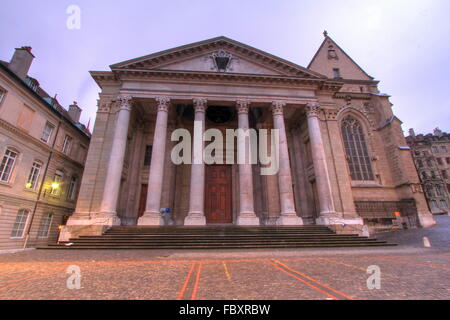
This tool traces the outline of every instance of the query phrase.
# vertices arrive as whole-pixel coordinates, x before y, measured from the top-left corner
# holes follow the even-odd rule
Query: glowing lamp
[[[26,188],[31,189],[32,188],[32,184],[33,183],[29,182],[26,184]]]
[[[53,182],[51,185],[52,188],[54,189],[58,189],[59,187],[59,183],[57,182]]]

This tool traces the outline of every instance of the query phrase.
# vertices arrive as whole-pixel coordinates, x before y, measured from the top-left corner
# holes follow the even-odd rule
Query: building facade
[[[59,236],[60,227],[74,210],[86,156],[89,147],[90,135],[88,131],[79,121],[81,110],[75,103],[69,107],[68,111],[61,106],[56,99],[49,96],[39,85],[38,81],[27,75],[34,57],[29,46],[16,49],[10,62],[0,61],[0,156],[2,157],[0,167],[0,250],[15,249],[45,245],[50,242],[56,242]]]
[[[443,132],[436,128],[432,134],[423,135],[423,134],[416,135],[413,129],[410,129],[410,133],[406,140],[411,149],[415,164],[425,192],[429,207],[431,212],[437,214],[449,212],[450,190],[450,134]]]
[[[367,234],[369,228],[393,225],[400,221],[403,226],[429,226],[435,223],[426,203],[410,152],[401,129],[401,122],[392,114],[392,106],[387,95],[378,93],[377,82],[359,67],[326,33],[325,39],[307,69],[224,36],[175,48],[112,65],[110,71],[95,71],[90,73],[101,88],[97,116],[75,213],[70,218],[59,240],[82,235],[97,235],[113,225],[129,225],[152,226],[165,224],[160,213],[161,208],[170,208],[172,225],[205,225],[214,224],[249,225],[290,225],[313,224],[327,225],[340,232]],[[194,143],[210,128],[219,134],[236,128],[277,131],[279,135],[279,168],[275,175],[261,175],[267,163],[209,164],[194,159],[193,164],[175,163],[171,156],[180,141],[179,129],[184,129],[194,141],[193,149],[203,147]],[[222,153],[236,155],[236,146],[226,145]],[[268,141],[259,139],[259,147]]]

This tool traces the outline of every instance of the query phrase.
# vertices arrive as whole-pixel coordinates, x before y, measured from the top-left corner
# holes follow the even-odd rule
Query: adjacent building
[[[29,46],[16,49],[10,62],[0,61],[0,154],[1,158],[0,169],[0,250],[37,246],[57,241],[60,227],[74,210],[90,140],[90,134],[87,128],[79,122],[81,109],[75,102],[70,106],[68,111],[61,106],[55,98],[47,94],[40,86],[37,80],[27,75],[34,57]]]
[[[162,208],[170,208],[172,225],[274,225],[283,226],[307,224],[327,225],[339,232],[366,234],[369,229],[403,227],[427,227],[434,224],[408,146],[402,133],[401,122],[393,113],[388,95],[378,92],[378,81],[368,74],[325,33],[325,39],[310,63],[306,68],[226,37],[219,37],[171,49],[111,65],[109,71],[91,71],[92,76],[101,89],[96,120],[76,209],[61,234],[61,241],[82,235],[97,235],[114,225],[160,226],[167,222],[160,214]],[[220,133],[236,128],[247,129],[277,129],[279,133],[279,169],[275,175],[261,175],[264,163],[175,163],[171,158],[172,149],[180,140],[178,129],[183,129],[195,140],[203,135],[206,129],[214,129]],[[236,145],[224,147],[224,154],[236,154]],[[196,130],[193,123],[201,124]],[[268,143],[260,139],[259,144]]]
[[[413,158],[423,186],[430,210],[435,214],[445,213],[449,212],[450,196],[450,134],[443,132],[436,128],[432,134],[420,134],[416,135],[413,129],[409,129],[409,135],[406,139],[412,150]]]

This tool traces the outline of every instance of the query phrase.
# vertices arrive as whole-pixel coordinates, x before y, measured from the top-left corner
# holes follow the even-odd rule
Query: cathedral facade
[[[401,122],[393,113],[388,95],[379,93],[377,81],[358,66],[325,32],[325,39],[307,68],[295,64],[226,37],[219,37],[171,49],[112,65],[110,71],[96,71],[90,73],[101,89],[96,120],[75,211],[61,232],[60,241],[82,235],[97,235],[114,225],[145,226],[176,225],[305,225],[310,224],[327,225],[338,232],[364,234],[382,228],[428,227],[434,224],[408,146],[402,133]],[[279,159],[275,174],[260,174],[267,164],[261,162],[253,163],[176,163],[172,156],[180,140],[177,133],[182,128],[194,141],[202,141],[204,148],[210,143],[204,135],[210,128],[222,133],[237,128],[274,131],[278,133],[276,149]],[[235,154],[236,146],[225,145],[223,155]],[[268,144],[267,140],[257,138],[258,147]]]

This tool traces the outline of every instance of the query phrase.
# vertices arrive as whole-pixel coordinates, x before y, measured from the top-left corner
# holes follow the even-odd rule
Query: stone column
[[[245,138],[245,133],[249,130],[249,121],[248,117],[249,107],[249,102],[241,100],[242,101],[237,101],[238,123],[239,129],[244,130],[238,134],[238,152],[245,152],[245,163],[239,163],[239,192],[240,208],[237,220],[237,225],[259,225],[259,219],[256,215],[254,209],[253,180],[251,158],[251,142],[250,133],[248,136],[248,148],[246,148],[246,139],[244,138],[239,138],[239,135],[243,133]],[[256,141],[252,142],[256,144]]]
[[[164,222],[160,214],[162,189],[164,174],[164,164],[165,158],[166,138],[167,132],[168,114],[170,99],[167,97],[156,97],[157,107],[157,114],[154,132],[152,151],[151,162],[148,183],[148,191],[147,196],[146,209],[143,216],[139,218],[138,225],[163,225]]]
[[[195,113],[193,146],[192,150],[193,152],[191,168],[190,199],[188,216],[185,218],[184,225],[206,225],[206,219],[204,215],[205,170],[205,165],[203,159],[204,142],[203,137],[205,129],[205,114],[207,106],[207,100],[203,98],[194,98],[194,107]]]
[[[320,216],[318,219],[322,224],[322,220],[328,216],[332,217],[336,215],[335,208],[332,195],[331,186],[322,137],[320,128],[319,117],[320,105],[317,103],[307,103],[306,110],[308,121],[308,127],[313,163],[320,209]]]
[[[105,218],[105,222],[104,225],[120,225],[120,220],[117,216],[117,205],[125,154],[126,148],[128,131],[130,119],[131,105],[132,97],[123,95],[118,97],[117,101],[119,108],[112,143],[111,152],[109,158],[102,200],[100,208],[100,214],[99,218]]]
[[[279,156],[279,163],[278,180],[281,212],[277,222],[278,225],[302,225],[303,223],[301,218],[297,216],[295,209],[290,163],[288,149],[283,110],[285,103],[281,101],[274,101],[272,104],[272,108],[274,128],[279,130],[279,144],[278,148]]]
[[[121,219],[122,225],[135,225],[137,222],[137,210],[135,210],[137,202],[139,201],[139,195],[138,191],[141,183],[140,176],[142,164],[142,151],[144,136],[144,125],[141,123],[134,128],[135,131],[133,152],[132,159],[130,163],[128,183],[128,187],[126,209],[124,214]]]

